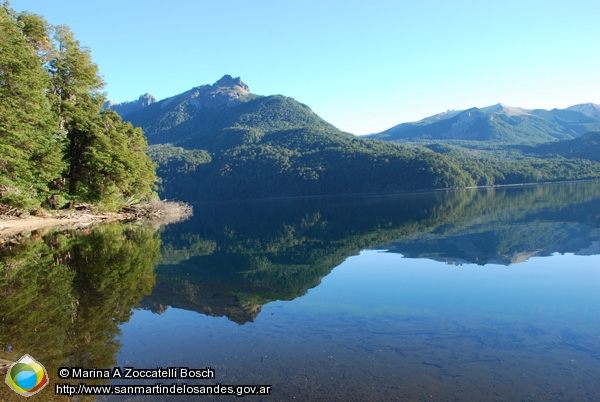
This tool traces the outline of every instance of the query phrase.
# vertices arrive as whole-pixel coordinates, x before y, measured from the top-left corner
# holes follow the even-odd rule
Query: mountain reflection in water
[[[344,197],[203,205],[195,207],[195,216],[185,223],[165,227],[162,233],[162,260],[156,270],[157,282],[151,295],[143,298],[142,307],[158,313],[164,312],[168,306],[189,310],[212,316],[225,316],[239,324],[254,321],[264,304],[274,300],[291,300],[305,294],[348,257],[370,248],[383,249],[411,258],[424,258],[455,264],[515,264],[536,256],[547,256],[557,252],[587,255],[600,254],[600,181],[554,185],[533,186],[409,194],[381,197]]]
[[[341,197],[195,205],[192,219],[158,229],[147,225],[106,224],[87,231],[35,233],[21,242],[6,243],[0,251],[0,358],[15,361],[27,352],[48,369],[51,384],[35,397],[52,401],[57,369],[62,366],[108,368],[116,365],[141,367],[212,366],[217,372],[217,381],[275,385],[272,400],[290,400],[295,395],[305,400],[426,400],[437,391],[442,400],[593,400],[598,394],[598,291],[593,261],[574,259],[600,253],[600,181],[523,187],[434,192],[376,197]],[[15,399],[8,387],[0,387],[0,400]],[[170,400],[166,397],[131,397],[126,400]],[[87,384],[102,384],[109,380],[94,379]],[[92,395],[78,400],[96,400]]]

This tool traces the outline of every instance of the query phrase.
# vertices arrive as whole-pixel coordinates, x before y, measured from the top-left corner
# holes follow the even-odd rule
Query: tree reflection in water
[[[143,296],[150,294],[155,283],[154,268],[160,257],[160,239],[155,230],[147,226],[133,226],[117,223],[96,227],[88,233],[73,231],[36,235],[16,245],[5,246],[0,252],[2,274],[0,278],[0,357],[14,361],[27,353],[43,364],[49,374],[50,383],[38,396],[47,400],[60,398],[54,396],[54,384],[57,380],[57,369],[62,366],[108,368],[115,365],[117,353],[121,345],[117,338],[120,332],[119,325],[128,321],[134,307],[138,305]],[[3,386],[0,397],[12,398],[11,391]],[[103,382],[101,380],[85,381],[90,384]]]

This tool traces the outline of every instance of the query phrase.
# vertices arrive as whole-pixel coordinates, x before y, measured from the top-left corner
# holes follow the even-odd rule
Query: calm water
[[[102,226],[88,234],[75,233],[38,235],[31,241],[2,250],[4,278],[0,278],[0,357],[15,360],[27,352],[46,366],[52,384],[31,400],[50,400],[59,366],[156,368],[167,367],[214,368],[215,380],[178,380],[193,385],[272,385],[271,396],[244,396],[252,400],[359,401],[600,401],[600,182],[500,189],[426,193],[385,197],[337,198],[195,206],[193,219],[162,228],[120,225]],[[192,396],[99,396],[96,400],[167,401],[200,399]],[[90,384],[171,384],[177,380],[85,380]],[[4,386],[0,388],[0,400],[21,400]],[[234,397],[201,397],[210,400]]]

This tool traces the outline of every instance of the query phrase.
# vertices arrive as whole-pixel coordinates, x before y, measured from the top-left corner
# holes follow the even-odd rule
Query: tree
[[[56,119],[45,96],[49,81],[38,52],[28,41],[24,33],[33,21],[37,21],[41,27],[46,23],[40,18],[32,15],[28,16],[29,24],[19,21],[17,16],[5,3],[0,10],[0,156],[0,194],[3,202],[19,206],[30,206],[39,203],[50,181],[58,177],[63,169],[61,150],[64,138],[57,127]],[[42,34],[38,32],[37,40],[43,41]]]
[[[57,194],[98,204],[111,209],[119,208],[126,198],[142,200],[155,197],[156,167],[146,154],[147,144],[142,130],[122,121],[114,111],[103,111],[105,97],[101,91],[104,84],[87,48],[83,48],[66,25],[52,27],[40,16],[26,12],[18,14],[4,1],[0,7],[0,203],[21,207],[33,207]]]
[[[151,197],[156,182],[155,165],[146,154],[147,148],[147,143],[142,130],[134,127],[129,123],[123,123],[120,116],[116,112],[109,110],[103,110],[100,115],[104,128],[102,134],[96,137],[96,141],[88,151],[88,154],[95,154],[85,158],[91,161],[91,169],[86,170],[88,187],[90,192],[97,192],[94,196],[99,199],[117,198],[121,197],[146,198]]]
[[[50,61],[49,69],[52,85],[49,94],[54,110],[59,122],[59,128],[66,131],[68,140],[65,158],[68,164],[66,175],[68,182],[69,193],[75,195],[83,191],[80,185],[90,161],[85,159],[85,155],[94,141],[95,137],[102,129],[99,115],[104,99],[100,91],[104,84],[98,74],[98,67],[92,62],[89,50],[81,48],[79,41],[75,40],[74,36],[69,27],[65,25],[56,26],[54,38],[57,46],[55,57]]]
[[[135,129],[129,124],[124,124],[114,111],[101,111],[106,98],[100,91],[104,84],[98,73],[98,68],[92,61],[89,49],[82,48],[67,25],[59,25],[55,29],[56,54],[49,64],[52,85],[49,95],[59,122],[59,128],[67,131],[68,144],[64,152],[68,167],[65,173],[70,195],[94,202],[100,202],[110,207],[115,207],[125,197],[147,198],[153,196],[154,183],[156,179],[154,165],[145,153],[147,145],[141,129]]]
[[[24,12],[18,15],[17,20],[21,27],[24,36],[27,42],[42,58],[44,62],[48,62],[53,50],[51,39],[51,35],[53,31],[53,27],[41,16],[27,12]]]

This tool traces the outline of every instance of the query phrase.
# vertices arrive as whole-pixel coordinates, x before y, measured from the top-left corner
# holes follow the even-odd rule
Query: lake
[[[30,240],[4,248],[0,253],[4,274],[0,281],[0,358],[16,360],[27,353],[46,367],[51,384],[30,400],[50,400],[57,384],[124,385],[186,384],[189,389],[218,385],[242,392],[262,389],[271,395],[243,396],[250,400],[292,401],[596,401],[600,399],[600,181],[549,185],[376,196],[318,198],[195,205],[192,219],[164,227],[118,224],[101,226],[86,232],[34,234]],[[59,367],[158,369],[156,368],[212,369],[215,379],[58,379]],[[197,400],[199,396],[80,396],[74,400],[164,401]],[[0,400],[21,400],[6,386],[1,387]],[[202,399],[217,400],[235,397],[202,395]]]

